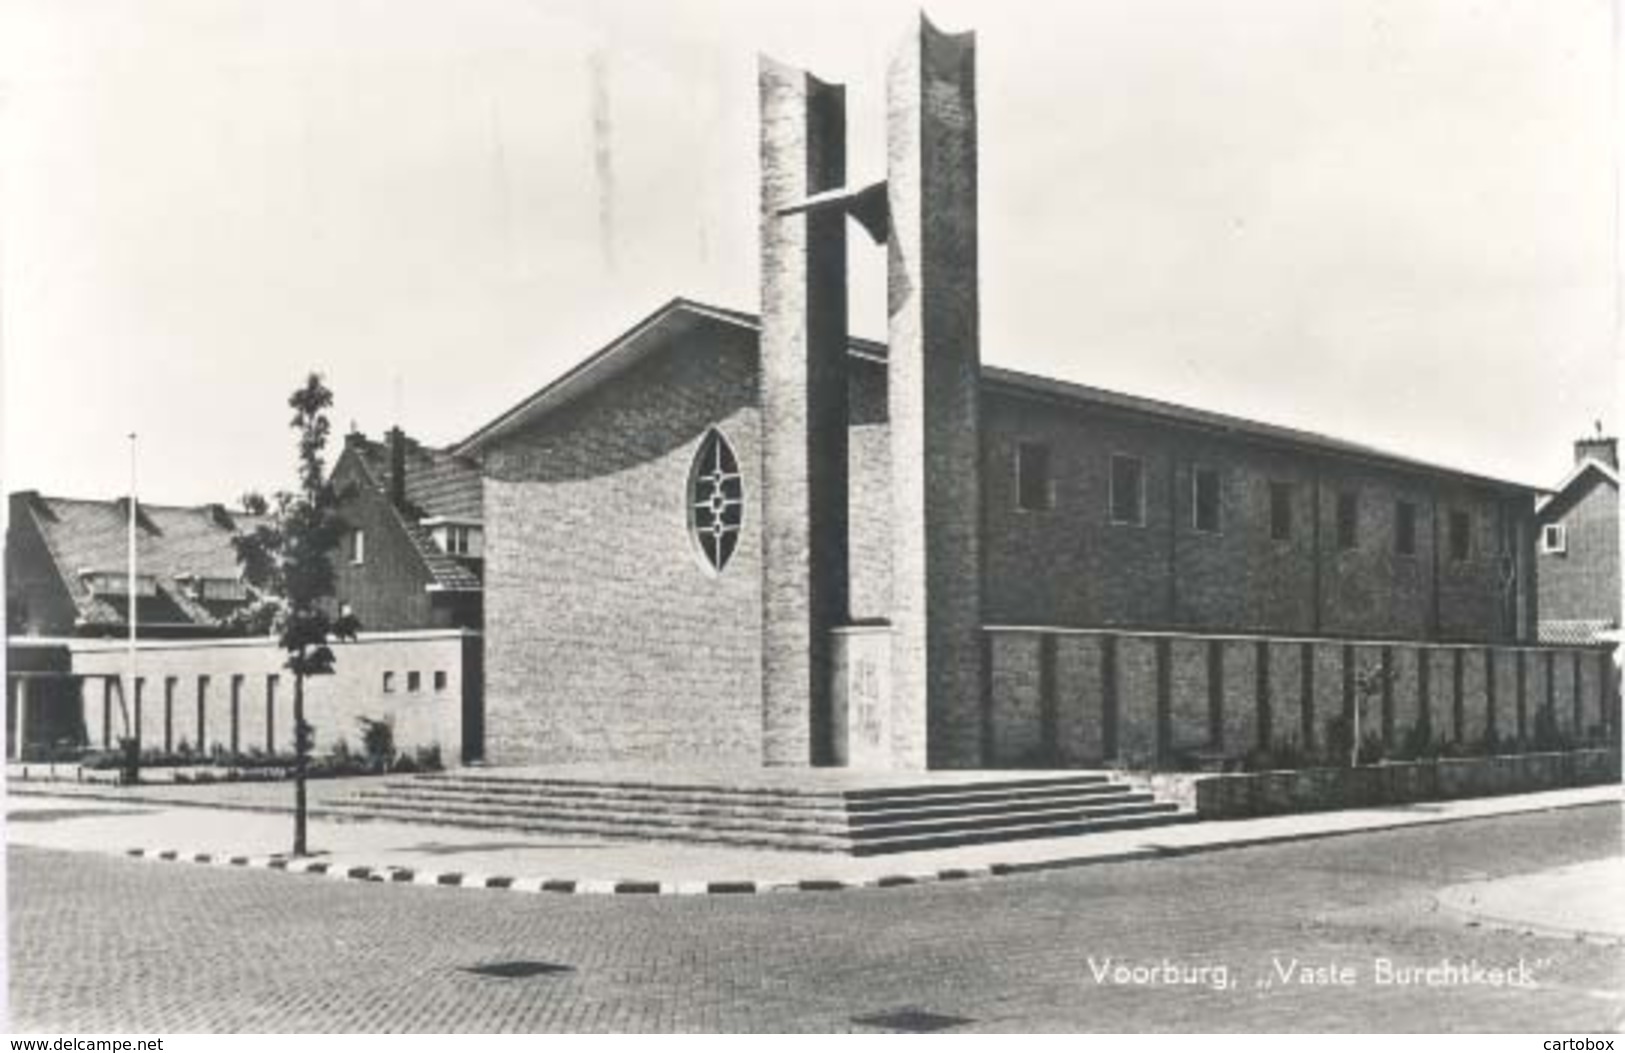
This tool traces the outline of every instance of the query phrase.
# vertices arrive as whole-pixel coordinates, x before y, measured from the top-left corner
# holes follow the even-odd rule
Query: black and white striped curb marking
[[[166,849],[130,848],[125,851],[129,857],[217,866],[267,869],[354,881],[505,890],[519,892],[588,895],[730,895],[766,893],[839,891],[869,888],[891,888],[999,876],[1020,870],[1019,866],[998,864],[890,874],[868,879],[825,878],[764,880],[665,881],[630,879],[571,879],[483,874],[461,871],[429,871],[400,866],[376,866],[338,863],[317,857],[296,859],[281,855],[248,855]]]

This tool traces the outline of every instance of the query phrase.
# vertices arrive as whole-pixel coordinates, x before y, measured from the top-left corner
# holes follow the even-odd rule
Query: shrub
[[[1552,706],[1537,707],[1534,716],[1533,741],[1534,749],[1541,752],[1567,750],[1572,746],[1569,735],[1558,725]]]
[[[364,716],[357,718],[361,731],[363,749],[372,770],[380,773],[388,769],[396,754],[392,724],[386,720],[376,720]]]
[[[421,771],[442,771],[444,768],[440,746],[436,744],[428,746],[420,747],[416,750],[416,762]]]

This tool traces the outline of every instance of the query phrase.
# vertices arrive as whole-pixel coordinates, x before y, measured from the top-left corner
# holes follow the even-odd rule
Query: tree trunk
[[[307,756],[304,714],[304,672],[295,671],[294,690],[295,771],[296,792],[293,855],[298,858],[307,855],[307,797],[306,790]],[[303,668],[304,655],[302,648],[299,657],[299,665]]]

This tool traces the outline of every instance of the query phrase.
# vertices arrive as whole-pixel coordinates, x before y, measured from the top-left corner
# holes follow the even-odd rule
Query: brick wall
[[[624,760],[760,764],[762,739],[758,425],[755,404],[755,353],[751,333],[704,324],[692,328],[609,384],[488,448],[485,461],[487,756],[494,763]],[[720,427],[738,456],[746,487],[743,529],[731,561],[719,576],[707,569],[690,537],[687,514],[689,473],[698,445],[711,426]]]
[[[1210,630],[1509,642],[1515,627],[1504,616],[1498,564],[1505,511],[1498,494],[1452,480],[1363,467],[1328,456],[1291,453],[1089,408],[1060,406],[998,390],[983,396],[985,564],[984,601],[987,621],[1002,624],[1181,626]],[[1109,511],[1110,465],[1113,454],[1133,456],[1143,464],[1145,497],[1143,524],[1114,524]],[[1048,446],[1052,507],[1034,512],[1018,507],[1015,464],[1021,442]],[[1193,523],[1193,473],[1201,467],[1218,470],[1222,498],[1219,531],[1198,531]],[[1338,494],[1356,494],[1358,521],[1354,548],[1338,548],[1335,527]],[[1271,538],[1270,483],[1290,486],[1291,528],[1285,541]],[[1470,515],[1471,545],[1467,560],[1455,561],[1448,555],[1448,515],[1454,509]],[[1415,507],[1415,553],[1396,552],[1396,509],[1401,500]]]
[[[353,451],[345,451],[334,468],[333,483],[343,497],[339,510],[350,528],[364,531],[364,558],[362,564],[351,563],[346,545],[333,555],[336,599],[349,604],[367,631],[387,631],[436,627],[435,614],[426,587],[432,580],[417,550],[402,529],[387,499],[368,478]]]
[[[144,641],[138,650],[137,671],[142,684],[139,719],[143,748],[163,748],[177,749],[183,741],[194,749],[291,751],[293,747],[293,681],[284,666],[285,652],[266,640]],[[316,729],[316,752],[325,753],[341,738],[354,751],[361,750],[360,716],[391,721],[399,750],[439,745],[444,763],[458,764],[462,748],[466,632],[425,631],[409,633],[364,633],[357,641],[335,644],[336,673],[307,680],[305,717]],[[72,672],[87,678],[83,692],[84,724],[91,746],[114,746],[123,729],[117,699],[127,670],[124,645],[97,641],[72,642]],[[385,673],[392,674],[390,689],[385,690]]]
[[[1539,557],[1540,616],[1544,619],[1612,619],[1617,625],[1622,610],[1620,606],[1618,488],[1592,474],[1593,485],[1580,496],[1561,499],[1542,512],[1540,523],[1563,523],[1567,530],[1567,551],[1563,553],[1542,553]]]
[[[1332,723],[1345,715],[1345,684],[1357,671],[1387,665],[1396,676],[1388,694],[1363,700],[1360,716],[1362,733],[1379,733],[1391,750],[1402,746],[1427,709],[1435,741],[1481,745],[1486,728],[1497,725],[1502,741],[1517,737],[1516,723],[1491,714],[1490,664],[1504,673],[1497,679],[1498,709],[1505,714],[1510,686],[1504,681],[1522,654],[1528,680],[1525,736],[1533,735],[1535,709],[1547,704],[1546,682],[1550,665],[1557,726],[1572,734],[1618,727],[1618,681],[1611,652],[1604,648],[1495,648],[1448,644],[1361,642],[1171,633],[1025,628],[989,628],[989,689],[984,703],[994,763],[1094,766],[1116,759],[1133,766],[1177,765],[1182,753],[1239,758],[1256,749],[1326,741]],[[1462,670],[1459,703],[1454,671],[1459,657]],[[1046,648],[1055,655],[1049,672],[1043,670]],[[1269,668],[1260,675],[1261,653]]]

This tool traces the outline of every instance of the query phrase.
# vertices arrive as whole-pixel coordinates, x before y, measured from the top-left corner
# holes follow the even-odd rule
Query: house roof
[[[476,464],[451,452],[427,447],[407,437],[405,451],[405,493],[408,509],[397,508],[389,501],[390,453],[389,443],[370,440],[357,433],[347,437],[346,452],[353,452],[370,485],[382,495],[430,575],[432,587],[452,591],[472,591],[481,589],[481,580],[466,562],[442,551],[421,521],[438,518],[478,522],[482,517],[482,479]]]
[[[1588,483],[1591,478],[1599,477],[1611,483],[1617,488],[1619,484],[1619,477],[1617,469],[1607,463],[1592,457],[1585,457],[1577,463],[1553,491],[1538,499],[1536,508],[1537,514],[1543,514],[1555,503],[1559,503],[1572,494],[1578,492],[1582,483]]]
[[[240,571],[230,538],[259,524],[262,518],[212,505],[190,507],[139,504],[137,511],[137,572],[154,579],[157,595],[137,597],[137,623],[154,626],[218,627],[222,617],[237,605],[199,602],[180,582],[187,577],[237,581]],[[88,626],[126,625],[127,602],[124,596],[96,596],[85,577],[93,572],[121,577],[127,573],[128,499],[94,500],[45,496],[31,491],[19,495],[22,507],[35,523],[59,575],[77,609],[79,623]]]
[[[477,464],[452,452],[425,446],[407,435],[405,439],[406,497],[408,503],[421,512],[421,518],[443,518],[477,522],[482,519],[482,478]],[[359,435],[352,435],[349,440],[361,455],[373,479],[387,488],[390,471],[390,448],[387,442],[375,441]]]
[[[1132,395],[983,364],[981,371],[983,389],[1067,405],[1103,409],[1277,446],[1314,449],[1346,458],[1416,472],[1447,476],[1493,488],[1533,492],[1539,488],[1451,468],[1315,432]],[[462,455],[475,455],[499,438],[542,417],[628,369],[677,334],[707,321],[759,332],[760,316],[676,297],[574,367],[469,436],[451,449]],[[883,342],[850,337],[849,352],[855,357],[884,364],[888,350]]]

